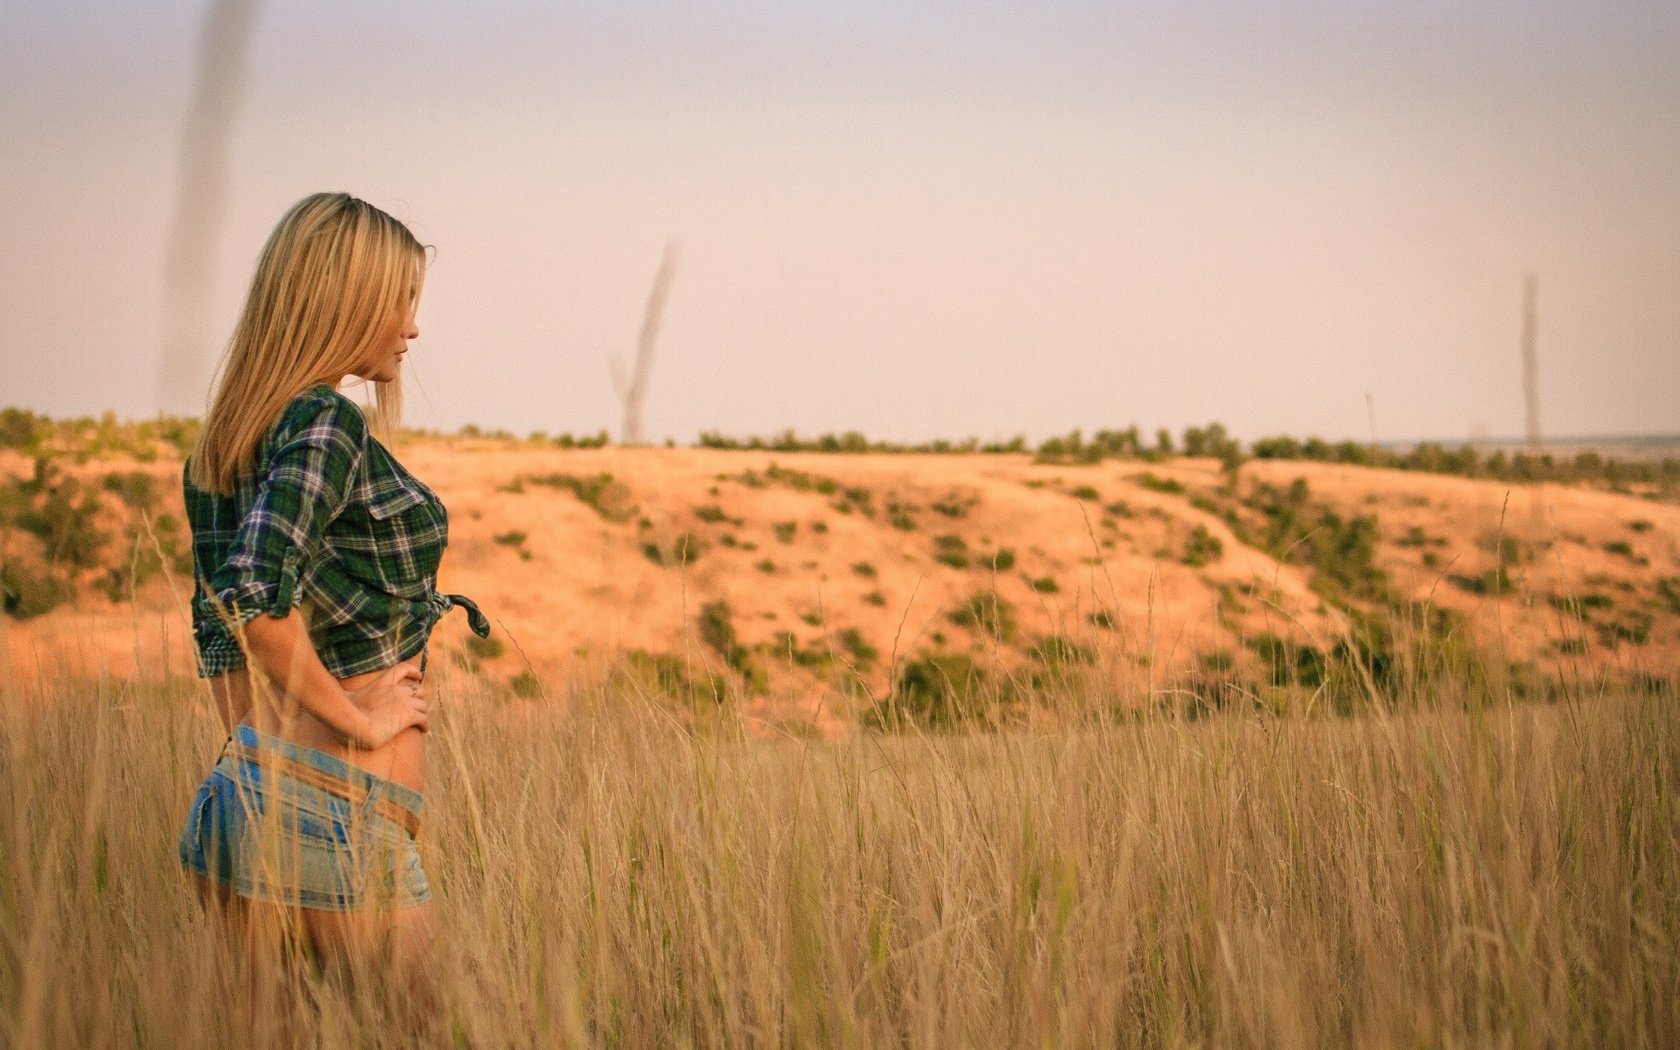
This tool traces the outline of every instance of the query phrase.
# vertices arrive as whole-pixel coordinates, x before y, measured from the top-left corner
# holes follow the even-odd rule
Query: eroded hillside
[[[1521,486],[1401,471],[1295,462],[1252,461],[1230,475],[1213,459],[1109,460],[1090,466],[1039,465],[1024,455],[856,455],[686,449],[563,449],[527,442],[437,437],[405,444],[400,455],[452,508],[452,540],[440,586],[476,597],[498,626],[493,640],[481,644],[451,620],[437,634],[437,651],[456,665],[506,682],[512,693],[554,695],[610,672],[642,675],[653,687],[726,692],[779,717],[842,724],[917,661],[947,677],[973,669],[1024,677],[1077,665],[1121,690],[1151,696],[1186,680],[1274,683],[1311,676],[1313,655],[1336,651],[1397,609],[1502,661],[1541,674],[1668,674],[1680,652],[1680,507],[1559,484]],[[0,458],[6,491],[6,674],[19,681],[66,673],[152,676],[191,673],[178,460],[98,456],[83,461]]]

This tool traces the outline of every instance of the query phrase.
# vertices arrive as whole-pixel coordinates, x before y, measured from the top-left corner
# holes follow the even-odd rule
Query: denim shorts
[[[432,894],[412,834],[389,815],[393,803],[417,819],[423,803],[420,793],[332,756],[241,726],[193,798],[177,847],[183,866],[231,888],[240,897],[283,905],[336,911],[410,907],[428,902]],[[264,764],[269,755],[298,763],[343,782],[357,802]],[[246,745],[242,753],[236,753],[235,743]]]

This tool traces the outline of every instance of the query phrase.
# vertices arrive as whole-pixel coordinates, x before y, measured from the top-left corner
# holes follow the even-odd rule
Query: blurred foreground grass
[[[1080,717],[1075,697],[1050,697],[1055,726],[960,734],[861,733],[844,742],[748,739],[727,717],[695,727],[657,697],[620,685],[580,691],[563,705],[500,702],[460,674],[438,685],[423,851],[437,897],[442,1009],[423,1031],[371,991],[308,975],[285,986],[278,1009],[253,1010],[245,978],[180,878],[173,847],[187,801],[221,740],[193,685],[57,684],[34,696],[0,691],[0,1035],[13,1046],[452,1046],[1680,1046],[1680,729],[1672,689],[1518,705],[1487,698],[1333,717],[1252,710],[1208,716]]]

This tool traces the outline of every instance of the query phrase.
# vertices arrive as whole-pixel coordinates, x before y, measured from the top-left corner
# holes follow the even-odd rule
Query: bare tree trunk
[[[214,356],[210,328],[217,251],[228,198],[228,156],[240,105],[259,0],[211,0],[202,22],[197,51],[197,77],[190,107],[182,127],[177,188],[172,226],[166,246],[162,356],[159,383],[160,409],[173,413],[193,413],[203,410]]]
[[[1532,272],[1524,277],[1523,320],[1521,341],[1523,390],[1525,402],[1525,434],[1530,453],[1537,456],[1541,453],[1542,443],[1536,333],[1537,323],[1537,280]]]
[[[614,362],[614,377],[624,408],[621,442],[626,445],[638,445],[644,442],[642,415],[653,358],[664,307],[675,271],[678,253],[675,241],[666,245],[647,300],[634,364],[627,380],[618,364]]]
[[[1523,371],[1523,387],[1525,406],[1525,428],[1527,447],[1538,468],[1538,460],[1542,453],[1543,441],[1541,427],[1537,348],[1537,280],[1534,273],[1525,274],[1521,347]],[[1537,537],[1543,533],[1547,512],[1543,484],[1538,482],[1530,487],[1530,513]]]

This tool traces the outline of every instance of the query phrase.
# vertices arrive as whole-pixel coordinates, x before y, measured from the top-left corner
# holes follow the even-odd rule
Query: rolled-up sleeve
[[[345,399],[334,397],[310,404],[308,411],[283,422],[274,439],[277,443],[252,506],[241,521],[226,561],[212,573],[207,583],[217,603],[234,622],[243,623],[262,613],[281,618],[300,602],[299,580],[318,550],[327,525],[343,508],[358,473],[365,446],[366,424],[359,411]]]

